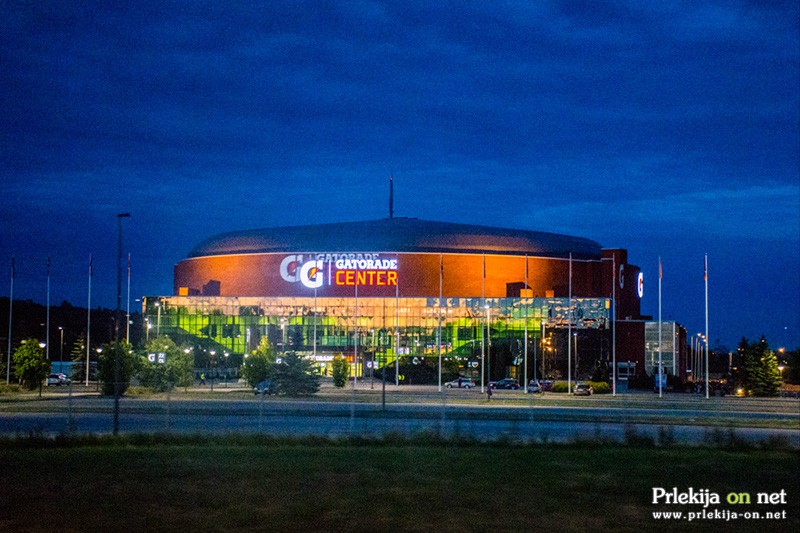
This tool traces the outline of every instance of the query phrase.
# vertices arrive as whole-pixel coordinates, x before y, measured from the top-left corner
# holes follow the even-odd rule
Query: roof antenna
[[[393,220],[393,171],[390,175],[390,181],[389,202],[389,218]]]

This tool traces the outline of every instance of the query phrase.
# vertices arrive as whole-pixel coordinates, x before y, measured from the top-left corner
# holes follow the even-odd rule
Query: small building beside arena
[[[432,368],[441,357],[449,373],[490,381],[506,377],[567,379],[568,369],[576,381],[610,374],[614,358],[626,376],[645,371],[645,318],[639,313],[644,281],[639,267],[628,263],[626,249],[604,248],[590,239],[550,233],[428,221],[410,218],[391,218],[369,221],[272,228],[225,233],[202,242],[174,267],[174,295],[147,297],[142,304],[150,335],[163,334],[208,353],[210,364],[233,367],[265,338],[279,351],[291,351],[314,358],[323,373],[329,374],[331,362],[337,354],[348,358],[353,376],[368,377],[375,368],[385,368],[396,379],[421,379],[422,372],[403,372],[402,368]]]

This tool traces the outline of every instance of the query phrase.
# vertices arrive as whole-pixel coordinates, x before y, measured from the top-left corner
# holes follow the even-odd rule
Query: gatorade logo
[[[300,269],[299,278],[300,282],[305,286],[312,289],[320,288],[323,284],[324,279],[323,274],[323,262],[320,260],[314,260],[304,263]]]
[[[280,265],[280,276],[286,281],[292,283],[300,281],[300,267],[303,260],[303,255],[287,255],[282,261]]]
[[[366,285],[371,286],[397,286],[398,262],[397,258],[380,258],[378,253],[360,254],[306,254],[308,260],[304,261],[304,254],[294,254],[285,256],[280,264],[280,275],[283,280],[290,283],[299,283],[310,289],[317,289],[325,285],[326,273],[326,262],[328,284],[332,285],[347,286]]]

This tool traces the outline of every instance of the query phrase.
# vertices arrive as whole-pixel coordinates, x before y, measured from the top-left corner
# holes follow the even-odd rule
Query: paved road
[[[695,444],[726,441],[733,438],[754,442],[781,441],[800,449],[800,414],[782,411],[723,411],[698,407],[690,409],[651,408],[594,407],[589,404],[569,406],[527,405],[507,406],[497,402],[479,405],[423,404],[390,404],[384,413],[379,404],[305,401],[284,401],[268,398],[262,401],[251,397],[246,399],[165,400],[124,398],[121,402],[120,432],[171,432],[185,434],[261,433],[282,436],[298,436],[311,435],[329,437],[356,435],[380,436],[390,433],[412,435],[425,432],[490,440],[500,437],[524,441],[567,442],[577,439],[623,441],[636,436],[652,438],[657,442],[674,441]],[[67,432],[71,423],[74,430],[83,433],[110,434],[112,427],[112,400],[96,397],[74,398],[71,404],[63,397],[26,406],[39,412],[14,411],[6,405],[0,415],[0,434],[11,435],[44,434],[51,435]]]

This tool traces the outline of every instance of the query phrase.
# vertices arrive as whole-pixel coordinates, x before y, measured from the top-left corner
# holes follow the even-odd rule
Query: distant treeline
[[[59,326],[63,328],[63,359],[69,360],[73,345],[80,336],[86,336],[88,315],[86,307],[76,307],[66,301],[58,305],[51,305],[49,310],[50,318],[49,340],[46,339],[47,306],[28,300],[15,300],[13,301],[12,326],[12,353],[22,340],[31,338],[50,343],[50,359],[56,361],[60,359],[62,336]],[[115,310],[97,307],[91,311],[91,345],[98,346],[109,342],[115,337]],[[6,354],[8,343],[9,311],[9,297],[0,297],[0,353]],[[142,315],[131,311],[130,335],[132,344],[138,345],[142,337]],[[126,317],[123,309],[120,321],[120,337],[124,340],[126,333]]]

